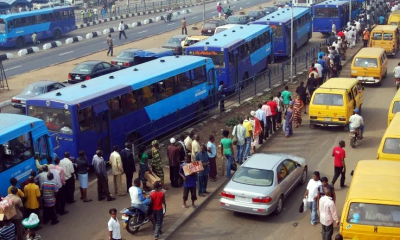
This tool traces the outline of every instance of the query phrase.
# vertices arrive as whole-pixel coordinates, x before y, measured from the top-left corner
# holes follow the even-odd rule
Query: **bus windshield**
[[[314,96],[313,104],[316,105],[322,105],[339,106],[343,106],[343,96],[339,94],[333,94],[319,93],[315,93]]]
[[[355,62],[354,63],[354,67],[371,67],[376,68],[378,67],[378,63],[377,59],[373,58],[356,58]]]
[[[6,25],[4,19],[0,19],[0,33],[6,33]]]
[[[282,38],[283,36],[283,28],[282,26],[272,25],[271,26],[271,27],[276,38]]]
[[[54,132],[60,133],[71,134],[73,133],[72,129],[71,114],[69,110],[52,108],[45,107],[29,106],[28,111],[28,115],[31,116],[41,119],[44,121],[49,131]]]
[[[4,143],[0,144],[0,173],[32,157],[33,157],[34,152],[33,150],[32,137],[30,132],[21,135]]]
[[[315,11],[314,18],[337,18],[338,16],[338,9],[336,8],[315,8]]]

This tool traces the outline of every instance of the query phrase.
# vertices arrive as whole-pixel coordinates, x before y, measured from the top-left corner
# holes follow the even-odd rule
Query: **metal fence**
[[[195,2],[195,0],[168,0],[164,1],[137,1],[133,2],[128,5],[124,6],[116,6],[115,14],[111,11],[111,6],[107,6],[105,9],[105,14],[102,14],[101,10],[98,7],[98,16],[95,16],[88,13],[81,12],[75,14],[76,22],[77,24],[90,22],[94,20],[109,18],[127,14],[137,13],[142,12],[159,10],[164,9],[169,9],[174,8],[185,5],[191,4]],[[89,10],[93,10],[94,7],[86,9]],[[124,0],[125,3],[129,0]],[[85,10],[83,7],[81,11]]]
[[[150,138],[156,138],[160,141],[164,141],[168,139],[172,136],[180,135],[184,129],[189,128],[215,115],[219,112],[219,109],[214,109],[216,105],[208,106],[201,102],[200,101],[196,107],[196,111],[190,115],[183,116],[180,110],[164,117],[174,120],[165,125],[159,126],[155,120],[134,131],[139,132],[146,132],[145,135],[134,134],[126,136],[128,141],[132,142],[136,146],[152,140]],[[281,63],[275,64],[271,64],[268,69],[265,70],[250,78],[241,81],[232,88],[237,90],[225,96],[225,108],[229,108],[238,103],[242,103],[244,99],[252,97],[268,88],[272,90],[273,86],[278,83],[283,84],[285,81],[290,79],[290,59]],[[313,60],[317,57],[319,49],[323,43],[319,43],[314,47],[301,55],[293,57],[293,73],[295,77],[297,72],[302,72],[307,70]],[[208,101],[214,99],[214,102],[219,102],[220,98],[220,93],[216,93],[208,97]],[[164,133],[160,136],[159,136],[160,132]],[[253,109],[257,109],[255,105]]]

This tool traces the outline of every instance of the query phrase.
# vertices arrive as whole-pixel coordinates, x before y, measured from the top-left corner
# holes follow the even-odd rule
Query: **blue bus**
[[[311,9],[302,7],[293,8],[293,23],[294,27],[293,36],[293,44],[290,44],[291,40],[291,25],[292,11],[290,8],[284,9],[280,9],[252,23],[254,24],[265,25],[270,25],[274,33],[274,56],[279,57],[285,57],[290,56],[291,52],[291,45],[293,45],[293,54],[295,54],[300,47],[308,43],[312,37],[311,16]]]
[[[52,145],[51,141],[49,141],[49,133],[44,122],[39,119],[22,115],[0,113],[0,193],[2,197],[6,196],[10,178],[14,177],[20,182],[25,181],[30,174],[32,170],[37,171],[35,160],[35,156],[38,155],[42,164],[46,162],[47,155],[54,157]]]
[[[341,30],[347,27],[347,23],[349,20],[349,1],[337,0],[329,0],[313,6],[313,11],[314,15],[313,20],[313,32],[319,32],[325,34],[330,34],[332,31],[332,22],[335,24],[337,31]],[[354,10],[357,11],[357,9]],[[353,19],[353,13],[352,16]]]
[[[19,13],[15,13],[4,15],[0,15],[0,47],[13,47],[22,48],[27,43],[32,43],[31,35],[36,31],[38,40],[49,38],[59,39],[61,35],[76,30],[74,8],[72,7],[54,7],[52,8],[46,8],[41,10],[27,11]]]
[[[217,70],[218,78],[219,81],[224,81],[226,90],[230,92],[236,90],[239,82],[253,76],[264,69],[268,68],[268,64],[274,62],[273,47],[273,32],[269,26],[245,25],[240,26],[236,26],[222,32],[218,33],[207,39],[192,45],[186,48],[186,55],[193,55],[210,57],[213,61]]]
[[[168,56],[128,68],[81,83],[38,96],[26,102],[28,115],[43,119],[51,133],[52,143],[59,143],[59,148],[55,150],[56,154],[61,156],[68,150],[73,158],[77,157],[80,150],[85,150],[90,162],[97,149],[103,150],[104,156],[107,161],[113,145],[118,145],[121,149],[127,141],[132,142],[136,147],[140,144],[156,138],[162,134],[166,133],[189,121],[199,118],[204,112],[218,106],[216,75],[213,62],[210,58],[191,56]]]

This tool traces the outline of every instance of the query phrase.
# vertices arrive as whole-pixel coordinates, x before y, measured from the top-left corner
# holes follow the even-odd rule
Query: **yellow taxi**
[[[351,66],[351,78],[357,78],[360,82],[365,83],[372,83],[380,85],[383,78],[387,77],[387,68],[388,60],[384,48],[362,48],[356,55],[353,59]]]
[[[396,10],[391,13],[389,17],[388,22],[389,25],[400,26],[400,10]]]
[[[331,78],[314,91],[313,95],[310,102],[309,109],[310,127],[314,127],[315,125],[330,126],[348,126],[350,117],[356,108],[361,109],[363,101],[364,88],[357,79],[351,78]]]
[[[373,29],[372,30],[370,36],[370,47],[383,48],[385,51],[387,55],[395,56],[396,53],[399,49],[399,30],[397,26],[387,25],[378,25]]]
[[[198,35],[196,36],[190,36],[186,37],[181,43],[183,56],[184,55],[186,55],[186,49],[187,47],[196,43],[203,40],[207,39],[209,36]]]
[[[377,159],[382,160],[389,160],[400,161],[400,113],[396,113],[395,115],[382,138],[377,154]]]
[[[400,169],[400,162],[368,160],[362,160],[357,163],[351,183],[343,208],[341,218],[339,231],[345,240],[400,240]]]
[[[394,117],[394,115],[398,112],[400,112],[400,88],[396,93],[393,99],[392,100],[391,104],[389,108],[388,115],[388,127],[391,122],[391,121]]]

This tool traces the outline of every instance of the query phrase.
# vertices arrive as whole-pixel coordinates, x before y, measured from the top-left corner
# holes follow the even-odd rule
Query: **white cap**
[[[174,144],[176,142],[175,138],[171,138],[170,141],[171,144]]]

